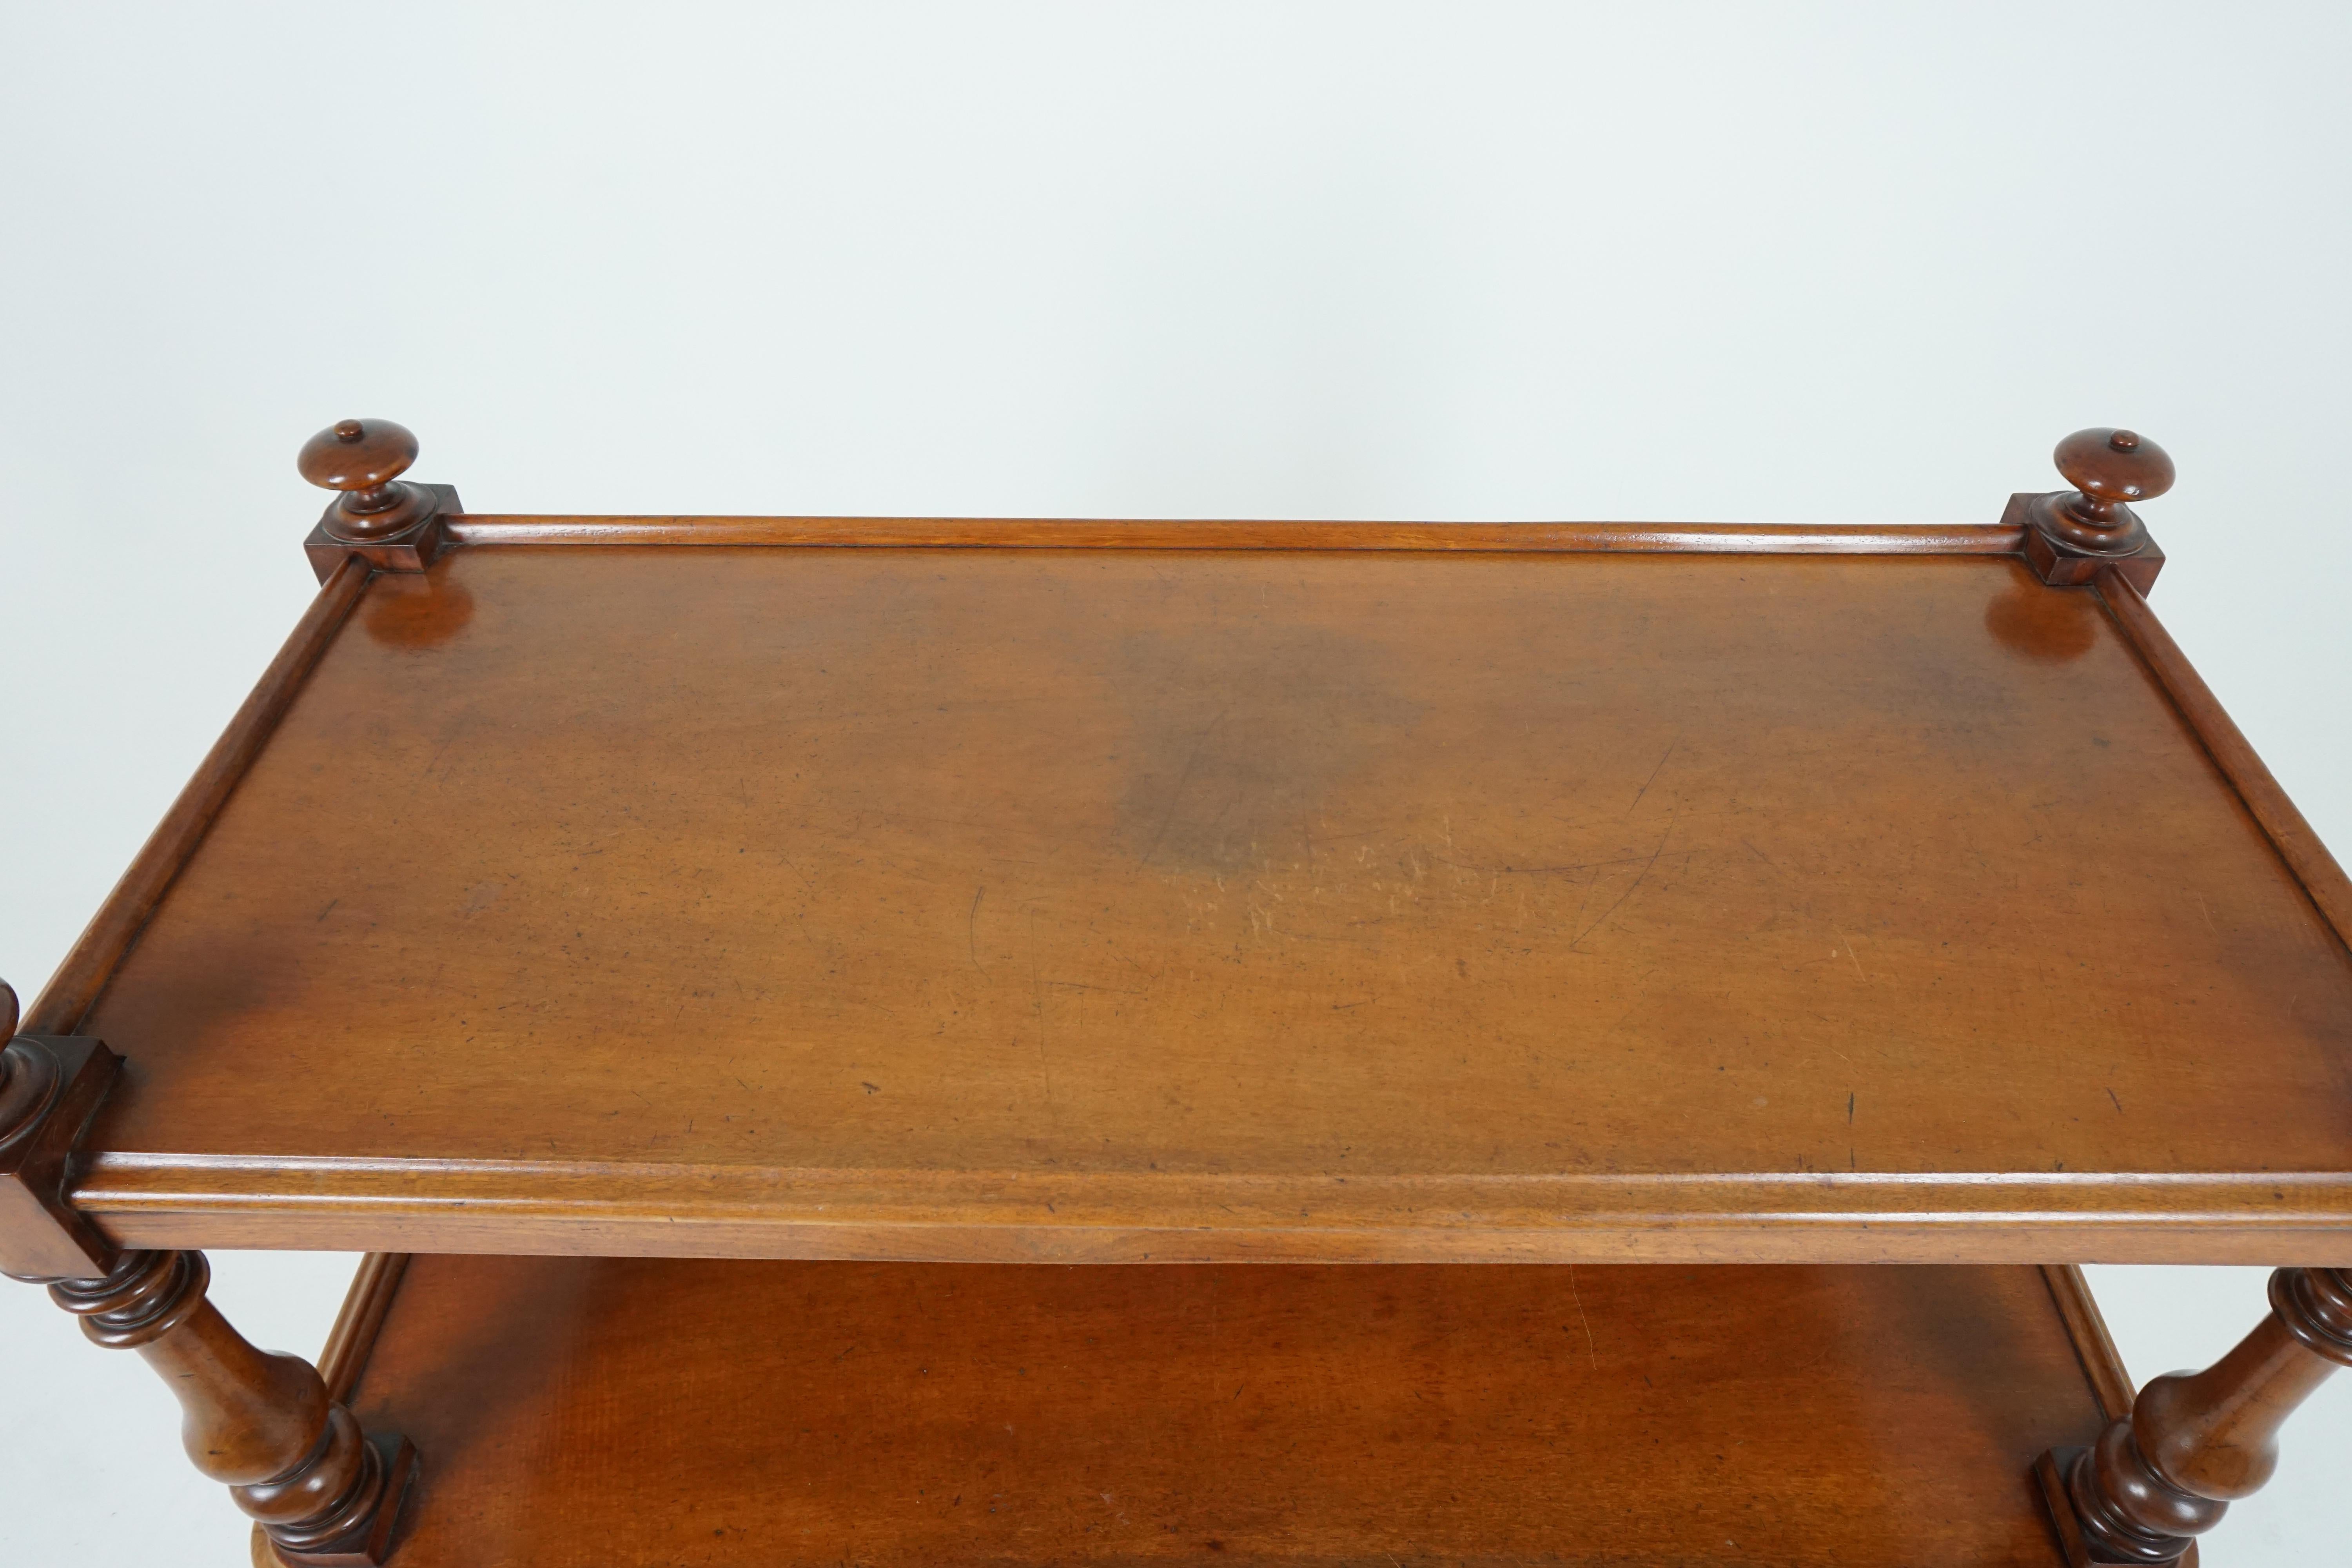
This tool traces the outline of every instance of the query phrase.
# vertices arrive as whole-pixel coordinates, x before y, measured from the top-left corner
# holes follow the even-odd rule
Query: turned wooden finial
[[[2128,554],[2147,540],[2146,530],[2127,502],[2153,499],[2170,490],[2176,477],[2173,462],[2161,447],[2127,429],[2090,428],[2073,433],[2059,443],[2053,453],[2056,468],[2077,489],[2046,494],[2032,512],[2037,525],[2079,549],[2109,555]]]
[[[57,1059],[37,1041],[16,1037],[19,1014],[16,994],[5,982],[0,982],[0,1152],[9,1150],[34,1133],[55,1096],[58,1079]]]
[[[448,543],[447,521],[464,510],[456,490],[448,485],[418,483],[401,479],[418,455],[419,444],[411,430],[391,420],[347,418],[309,438],[299,454],[298,468],[309,482],[341,493],[304,541],[304,549],[322,584],[352,557],[361,558],[372,571],[414,573],[425,571]]]
[[[2026,554],[2045,582],[2063,585],[2087,582],[2103,564],[2120,564],[2145,593],[2163,559],[2130,503],[2159,497],[2172,488],[2176,475],[2172,459],[2159,446],[2129,429],[2095,427],[2075,431],[2059,443],[2052,455],[2061,475],[2077,488],[2025,498]]]
[[[304,479],[316,486],[343,492],[341,500],[330,509],[321,521],[330,536],[355,542],[374,542],[400,534],[429,520],[438,509],[438,499],[430,489],[399,480],[420,451],[417,439],[408,428],[391,420],[347,418],[309,438],[299,452],[297,465]]]

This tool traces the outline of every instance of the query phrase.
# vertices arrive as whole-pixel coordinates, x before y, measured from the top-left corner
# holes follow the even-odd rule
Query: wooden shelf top
[[[500,1568],[588,1561],[615,1568],[999,1564],[1673,1564],[1774,1568],[1923,1563],[2061,1568],[2065,1559],[2029,1475],[2044,1447],[2090,1442],[2106,1418],[2042,1273],[2030,1268],[1008,1268],[742,1261],[419,1257],[408,1266],[351,1402],[368,1430],[406,1435],[425,1458],[395,1560],[406,1568]]]
[[[1265,548],[1170,549],[1170,527],[1003,536],[1030,549],[950,548],[912,524],[877,549],[773,548],[750,524],[466,519],[425,574],[338,574],[310,630],[318,658],[122,960],[63,973],[47,1007],[126,1057],[125,1077],[87,1139],[74,1201],[134,1244],[979,1259],[2352,1259],[2352,961],[2324,910],[2341,877],[2183,703],[2129,587],[2044,587],[1998,529],[1927,531],[1913,554],[1727,553],[1723,531],[1644,552],[1534,532],[1306,530]]]

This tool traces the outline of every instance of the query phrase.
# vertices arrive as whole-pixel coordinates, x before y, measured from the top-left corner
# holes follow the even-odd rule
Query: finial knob
[[[2131,516],[2126,503],[2152,499],[2168,491],[2176,479],[2173,462],[2161,447],[2128,429],[2091,428],[2075,432],[2058,443],[2053,458],[2061,474],[2078,489],[2067,510],[2088,526],[2111,530],[2124,525]]]
[[[2075,489],[2025,497],[2025,554],[2045,582],[2062,586],[2090,582],[2103,564],[2115,564],[2145,593],[2163,559],[2129,503],[2152,499],[2168,491],[2176,479],[2173,461],[2159,446],[2129,428],[2096,427],[2075,431],[2058,443],[2053,454],[2056,468]]]
[[[413,527],[432,516],[436,503],[431,490],[398,480],[414,462],[419,451],[418,440],[407,427],[390,420],[347,418],[315,435],[301,447],[297,465],[306,481],[344,493],[323,520],[329,534],[356,542],[381,540]]]

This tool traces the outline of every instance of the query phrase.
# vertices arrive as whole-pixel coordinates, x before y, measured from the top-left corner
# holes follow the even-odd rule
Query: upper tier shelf
[[[36,1009],[38,1026],[101,1037],[129,1065],[85,1142],[73,1201],[129,1244],[966,1259],[2352,1260],[2352,960],[2326,915],[2343,880],[2214,711],[2192,728],[2194,682],[2126,582],[2045,587],[2007,529],[1786,532],[1801,554],[1753,530],[899,524],[467,518],[444,520],[457,545],[420,574],[337,574],[246,738],[253,758],[152,915],[127,891]]]

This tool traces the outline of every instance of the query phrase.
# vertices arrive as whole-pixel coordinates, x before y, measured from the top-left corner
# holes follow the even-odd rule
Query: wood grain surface
[[[405,1568],[831,1564],[1237,1563],[1843,1565],[2056,1565],[2056,1544],[2027,1476],[2042,1447],[2094,1436],[2103,1417],[2035,1269],[1744,1268],[1047,1268],[421,1257],[413,1264],[355,1396],[363,1420],[408,1431],[429,1458],[398,1561]]]
[[[1623,522],[1385,522],[1304,521],[1011,519],[614,515],[567,516],[458,513],[446,520],[453,543],[501,545],[667,545],[1026,550],[1088,549],[1285,552],[1290,551],[1643,553],[2014,554],[2023,547],[2023,525],[1844,525]]]
[[[2343,940],[2352,943],[2352,882],[2160,623],[2140,592],[2122,575],[2107,573],[2097,581],[2097,588],[2126,636],[2178,705],[2325,918]]]
[[[346,1403],[381,1331],[382,1324],[410,1260],[409,1255],[375,1253],[363,1256],[317,1364],[331,1397]]]
[[[350,613],[366,592],[369,575],[363,563],[346,563],[329,577],[263,675],[80,936],[25,1018],[27,1032],[76,1034],[94,1002],[168,888],[206,832]]]
[[[2071,1265],[2048,1265],[2042,1270],[2056,1306],[2102,1410],[2110,1420],[2128,1416],[2135,1394],[2134,1385],[2081,1268]]]
[[[472,542],[420,576],[377,576],[88,1022],[131,1060],[76,1194],[117,1236],[144,1244],[971,1258],[2352,1260],[2352,962],[2096,595],[2042,587],[2010,558],[1349,552],[509,549]]]

